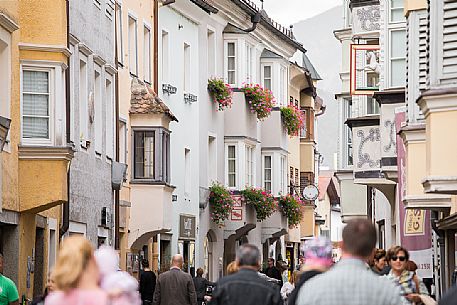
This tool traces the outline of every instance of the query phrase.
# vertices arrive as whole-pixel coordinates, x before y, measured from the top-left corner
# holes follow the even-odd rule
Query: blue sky
[[[342,4],[343,0],[264,0],[264,8],[271,18],[285,26],[289,25],[308,18],[312,17],[338,5]],[[250,0],[256,3],[260,8],[260,0]]]

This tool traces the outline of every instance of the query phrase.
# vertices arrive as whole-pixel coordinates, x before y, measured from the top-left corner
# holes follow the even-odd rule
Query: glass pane
[[[228,169],[229,173],[234,173],[236,168],[235,161],[236,160],[229,160],[228,163]]]
[[[392,9],[391,12],[391,22],[400,22],[405,21],[404,10],[403,8],[398,8],[400,9]]]
[[[235,146],[228,146],[228,157],[231,158],[235,158]]]
[[[404,0],[391,0],[391,8],[403,8],[403,4]]]
[[[42,138],[46,139],[49,138],[49,119],[47,118],[25,117],[23,117],[23,138]]]
[[[266,156],[265,159],[265,168],[271,168],[271,158],[270,156]]]
[[[235,84],[235,72],[228,72],[228,83],[231,84]]]
[[[265,89],[267,89],[271,90],[271,79],[265,79],[264,81],[264,85]]]
[[[48,116],[49,114],[48,95],[27,94],[23,94],[23,115],[42,116]]]
[[[266,182],[265,185],[265,190],[267,191],[271,191],[271,182]]]
[[[154,178],[154,148],[155,150],[154,142],[155,138],[153,134],[149,133],[148,132],[145,136],[144,141],[144,176],[150,178]]]
[[[271,66],[264,66],[264,78],[271,78]]]
[[[391,86],[394,87],[401,87],[405,86],[406,78],[406,60],[404,59],[399,59],[395,60],[391,60]]]
[[[44,93],[48,93],[49,91],[48,72],[34,71],[30,71],[24,70],[23,73],[23,91],[25,92]]]
[[[405,58],[406,56],[406,32],[404,31],[391,31],[391,58]]]
[[[228,43],[228,56],[235,56],[235,43]]]
[[[271,181],[271,169],[265,169],[265,181]]]
[[[228,70],[231,71],[235,70],[235,59],[234,57],[230,57],[229,59],[228,57]]]
[[[229,184],[228,182],[229,187],[234,187],[235,185],[235,174],[229,174],[228,176],[229,180]]]

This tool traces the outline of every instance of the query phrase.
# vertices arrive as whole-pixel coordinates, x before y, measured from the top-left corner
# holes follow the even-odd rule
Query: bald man
[[[197,305],[197,298],[192,278],[189,274],[182,271],[183,261],[183,256],[178,254],[172,257],[171,266],[170,270],[160,275],[159,275],[157,284],[155,290],[153,300],[153,305]]]

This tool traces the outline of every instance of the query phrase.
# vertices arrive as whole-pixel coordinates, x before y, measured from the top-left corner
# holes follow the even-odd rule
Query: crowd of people
[[[171,269],[157,276],[151,269],[147,258],[141,261],[143,269],[138,281],[129,274],[120,270],[118,254],[112,248],[104,247],[94,250],[90,242],[82,237],[69,237],[64,239],[55,267],[50,275],[43,295],[33,300],[32,305],[203,305],[331,305],[335,304],[356,305],[428,305],[437,304],[429,295],[428,289],[416,272],[417,266],[409,257],[408,249],[397,245],[387,250],[375,249],[377,236],[375,226],[368,220],[354,220],[348,222],[343,231],[342,252],[341,260],[334,265],[332,258],[332,245],[329,240],[318,238],[306,241],[299,260],[299,269],[291,272],[285,265],[270,258],[266,267],[261,271],[261,255],[257,246],[250,244],[240,246],[236,254],[236,260],[227,265],[227,275],[219,279],[217,283],[212,283],[205,278],[203,269],[198,267],[195,278],[183,271],[183,257],[179,255],[172,256]],[[3,259],[0,255],[0,305],[19,305],[18,293],[13,281],[2,275]],[[457,288],[453,288],[440,301],[439,305],[457,304]]]

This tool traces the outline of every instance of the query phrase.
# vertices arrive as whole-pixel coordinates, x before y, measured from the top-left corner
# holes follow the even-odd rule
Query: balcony
[[[73,149],[70,147],[47,147],[25,146],[19,146],[19,197],[20,203],[19,208],[21,212],[38,213],[69,201],[68,200],[67,174],[70,161],[73,157]]]
[[[131,184],[130,195],[131,206],[130,211],[129,230],[130,230],[128,243],[130,249],[141,249],[143,245],[147,243],[149,239],[158,234],[171,231],[173,221],[171,212],[172,208],[172,193],[174,188],[168,185],[164,184],[151,185],[147,184]]]
[[[281,211],[275,211],[269,218],[265,219],[262,223],[262,227],[261,231],[262,237],[262,244],[269,238],[277,239],[286,234],[287,234],[288,223],[287,218],[283,215]]]
[[[264,120],[261,124],[262,144],[262,148],[265,149],[275,148],[275,149],[279,148],[285,151],[289,150],[288,149],[288,135],[286,130],[282,122],[281,112],[279,107],[275,107],[272,111],[270,116]]]
[[[247,104],[244,93],[236,89],[233,93],[232,104],[231,108],[224,111],[225,113],[225,138],[248,138],[256,141],[260,140],[258,136],[257,128],[258,124],[257,118],[255,114],[251,112]]]

